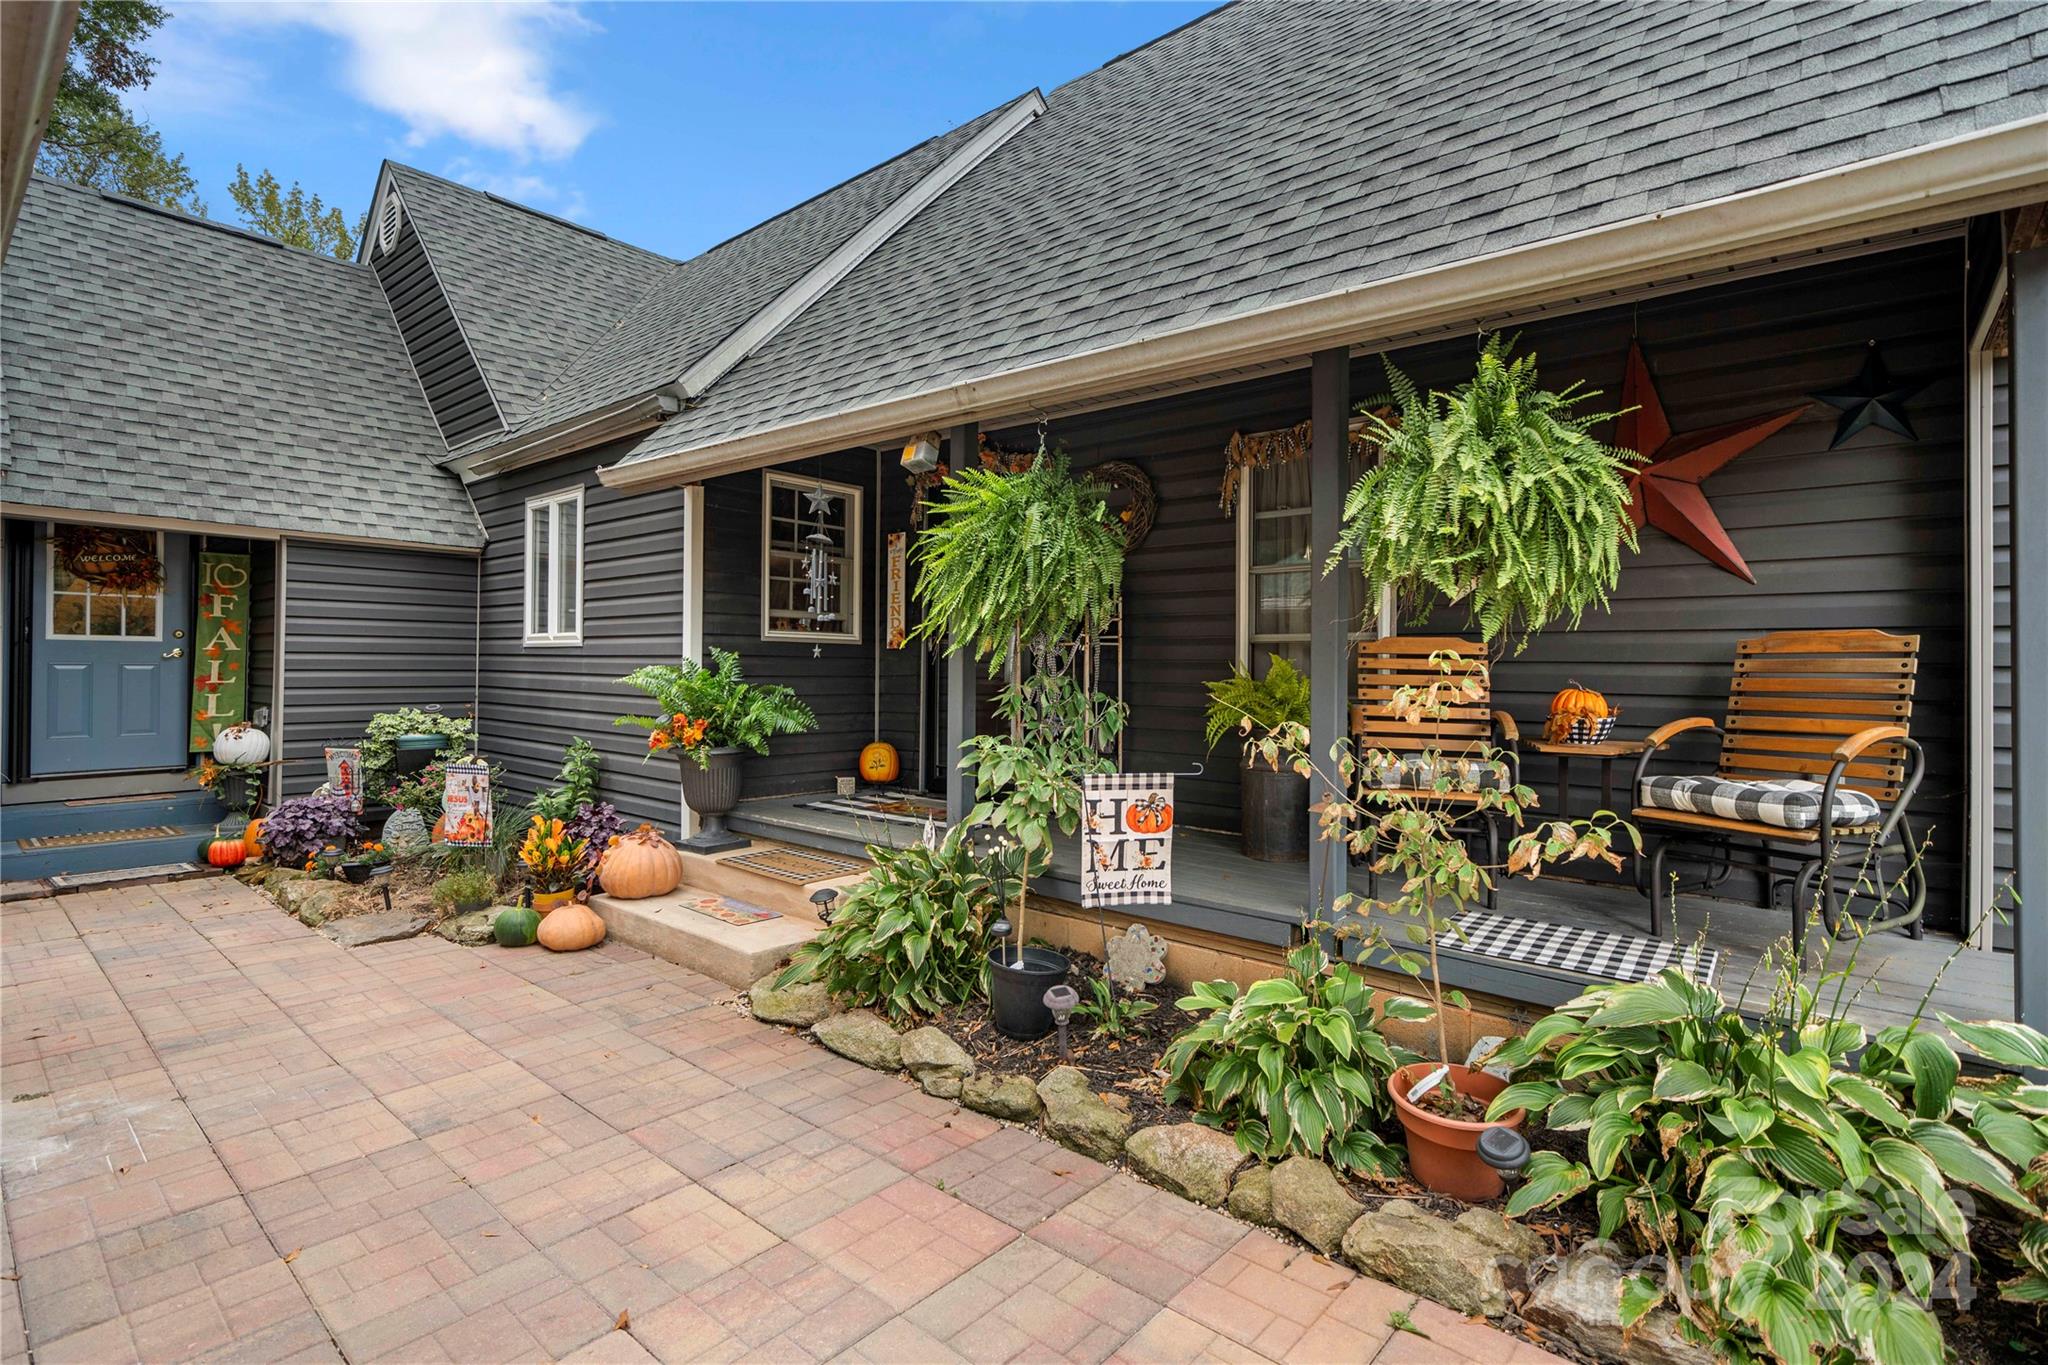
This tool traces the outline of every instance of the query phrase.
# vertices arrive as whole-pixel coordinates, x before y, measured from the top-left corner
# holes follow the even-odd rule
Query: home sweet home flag
[[[1117,773],[1083,777],[1081,904],[1087,908],[1170,903],[1174,781],[1173,774]]]
[[[199,586],[194,635],[193,699],[190,750],[209,753],[220,728],[239,723],[246,717],[247,689],[250,562],[249,555],[202,551],[198,556]]]

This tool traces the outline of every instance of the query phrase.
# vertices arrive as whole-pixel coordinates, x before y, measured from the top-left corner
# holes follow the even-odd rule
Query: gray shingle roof
[[[1242,0],[1052,92],[1046,114],[1007,143],[687,411],[646,435],[627,463],[667,453],[1781,182],[2048,111],[2048,6],[2033,0],[1975,4],[1301,4],[1286,0]]]
[[[218,522],[250,529],[355,536],[464,549],[482,545],[482,530],[460,482],[434,464],[444,448],[376,278],[368,269],[70,185],[38,179],[30,187],[0,281],[0,343],[4,343],[4,496],[12,504]]]
[[[450,302],[509,427],[517,427],[530,414],[551,379],[609,331],[641,299],[675,269],[675,261],[395,162],[388,167]]]

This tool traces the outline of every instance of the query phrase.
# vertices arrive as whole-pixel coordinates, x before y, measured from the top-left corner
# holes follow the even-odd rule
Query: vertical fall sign
[[[245,720],[247,691],[250,556],[204,551],[198,555],[199,588],[193,639],[193,713],[189,747],[196,752],[209,752],[219,729]]]

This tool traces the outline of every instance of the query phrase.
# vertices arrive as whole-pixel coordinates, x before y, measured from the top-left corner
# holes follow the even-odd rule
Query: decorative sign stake
[[[1090,775],[1083,778],[1082,904],[1085,908],[1170,902],[1174,775],[1141,772]]]
[[[897,532],[887,536],[886,569],[887,596],[886,619],[886,639],[889,649],[902,649],[907,640],[907,533]]]
[[[250,556],[206,551],[198,555],[199,591],[194,630],[193,714],[188,746],[195,752],[209,752],[220,730],[244,720],[247,697]]]
[[[493,820],[489,767],[487,763],[473,760],[447,763],[441,831],[447,844],[455,846],[483,846],[490,844]]]

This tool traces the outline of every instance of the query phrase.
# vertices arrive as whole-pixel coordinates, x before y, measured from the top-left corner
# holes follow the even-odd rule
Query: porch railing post
[[[1332,795],[1330,750],[1347,733],[1347,673],[1350,631],[1346,608],[1351,596],[1341,570],[1326,575],[1322,570],[1340,533],[1349,438],[1350,396],[1350,359],[1347,347],[1318,351],[1312,358],[1310,414],[1313,428],[1309,462],[1311,620],[1309,670],[1311,689],[1310,751],[1317,767],[1309,789],[1312,808]],[[1311,840],[1309,906],[1315,918],[1334,919],[1334,901],[1348,890],[1349,853],[1341,843]]]
[[[2031,601],[2036,592],[2048,599],[2048,460],[2048,246],[2038,246],[2011,257],[2010,450],[2009,478],[2013,695],[2012,760],[2015,889],[2021,899],[2014,913],[2014,1014],[2017,1021],[2048,1031],[2048,601]]]
[[[948,824],[958,824],[973,807],[974,789],[972,778],[960,769],[961,748],[975,734],[976,712],[976,665],[970,648],[960,645],[947,655],[945,719],[945,792]],[[978,424],[969,422],[951,428],[947,434],[948,456],[952,469],[964,469],[979,450]]]

